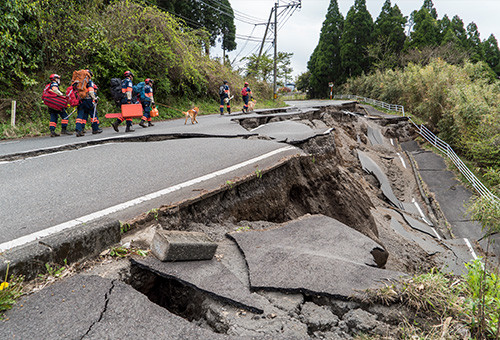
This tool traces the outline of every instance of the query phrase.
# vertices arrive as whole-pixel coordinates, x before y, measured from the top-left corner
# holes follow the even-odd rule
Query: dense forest
[[[328,92],[328,83],[333,82],[337,85],[343,84],[347,79],[369,73],[375,70],[402,68],[411,63],[425,65],[435,58],[440,58],[451,64],[462,64],[467,60],[474,62],[485,62],[495,74],[500,75],[500,52],[496,38],[492,35],[481,42],[478,26],[473,21],[467,25],[456,15],[451,19],[445,14],[440,20],[431,0],[424,0],[421,8],[412,12],[409,18],[404,16],[397,5],[391,5],[391,0],[386,0],[377,19],[374,22],[366,6],[366,0],[356,0],[345,17],[339,12],[338,0],[331,0],[322,28],[319,41],[308,63],[308,71],[298,78],[298,88],[307,89],[312,97],[326,97]]]

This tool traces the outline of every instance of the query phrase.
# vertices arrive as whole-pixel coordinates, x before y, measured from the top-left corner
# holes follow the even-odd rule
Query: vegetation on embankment
[[[387,102],[405,106],[405,111],[421,120],[458,153],[473,161],[481,171],[489,187],[498,193],[500,189],[500,83],[487,65],[481,62],[474,64],[466,62],[462,65],[452,65],[440,59],[434,59],[426,66],[410,64],[404,69],[378,71],[348,80],[341,91],[345,93],[355,94]]]
[[[124,0],[91,0],[79,1],[63,0],[55,2],[50,0],[8,0],[0,5],[1,12],[10,14],[0,17],[2,29],[0,43],[0,139],[47,133],[49,118],[46,107],[41,100],[41,94],[50,74],[55,73],[61,75],[61,90],[69,86],[73,70],[89,68],[94,72],[94,81],[99,87],[98,95],[100,99],[98,108],[101,122],[105,113],[117,112],[109,91],[110,78],[123,78],[123,71],[130,70],[135,74],[134,83],[150,78],[154,80],[154,95],[157,102],[184,110],[190,109],[190,103],[199,107],[203,113],[217,113],[219,106],[218,90],[223,80],[228,80],[235,98],[232,104],[236,109],[242,104],[239,90],[243,85],[244,79],[229,67],[211,58],[205,51],[210,44],[210,36],[206,30],[188,28],[182,21],[163,11],[140,1]],[[254,94],[261,106],[265,99],[273,96],[268,85],[250,80]],[[17,100],[16,128],[10,127],[11,100]],[[162,119],[180,115],[179,111],[159,108]],[[74,121],[75,113],[70,120],[70,127]]]

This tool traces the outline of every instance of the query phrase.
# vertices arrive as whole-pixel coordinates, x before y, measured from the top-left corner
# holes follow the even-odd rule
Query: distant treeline
[[[392,6],[390,0],[386,0],[378,17],[374,22],[366,7],[366,0],[355,0],[345,19],[340,12],[337,0],[331,0],[321,32],[319,41],[308,63],[308,71],[299,77],[297,86],[301,89],[307,89],[311,97],[326,97],[328,90],[328,83],[333,81],[335,85],[343,84],[348,78],[359,76],[375,70],[393,69],[406,66],[410,63],[427,64],[434,58],[438,57],[452,64],[462,64],[466,59],[474,63],[483,61],[498,75],[500,75],[500,52],[496,38],[492,35],[481,42],[478,26],[473,21],[465,27],[464,23],[457,15],[451,19],[445,14],[440,20],[431,0],[424,0],[422,8],[412,12],[409,18],[404,16],[397,5]]]

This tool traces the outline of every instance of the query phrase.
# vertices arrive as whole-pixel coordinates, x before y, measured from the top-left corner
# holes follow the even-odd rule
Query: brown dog
[[[251,100],[248,102],[248,106],[247,113],[254,110],[254,109],[256,102],[255,100]]]
[[[191,119],[191,123],[194,124],[195,122],[198,123],[197,119],[196,121],[196,116],[197,116],[199,111],[198,107],[195,107],[185,112],[182,113],[186,116],[185,121],[185,126],[189,117]]]

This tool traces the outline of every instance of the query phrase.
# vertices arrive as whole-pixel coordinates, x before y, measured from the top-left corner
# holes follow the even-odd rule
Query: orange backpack
[[[72,77],[71,84],[77,83],[76,86],[77,91],[80,98],[85,99],[87,96],[87,85],[91,78],[91,77],[90,73],[86,70],[80,70],[78,71],[74,71]]]

